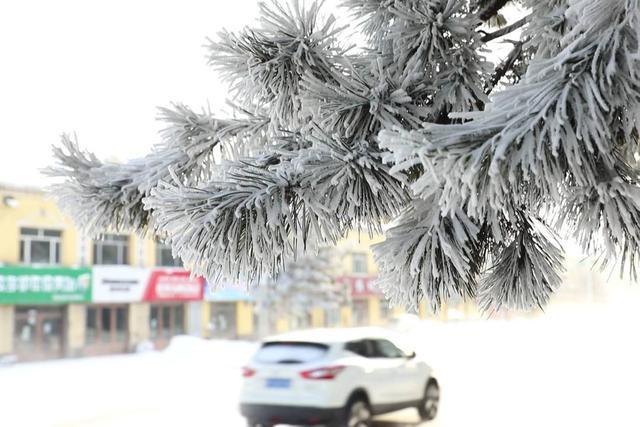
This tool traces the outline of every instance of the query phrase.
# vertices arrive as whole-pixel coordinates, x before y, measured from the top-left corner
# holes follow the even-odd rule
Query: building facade
[[[170,247],[160,242],[130,234],[106,233],[98,239],[87,238],[74,225],[40,189],[0,186],[0,357],[9,356],[23,361],[129,352],[147,348],[164,348],[174,335],[189,334],[207,338],[250,339],[260,334],[255,299],[240,286],[227,286],[211,289],[202,278],[194,278],[173,258]],[[337,246],[343,264],[339,279],[349,297],[341,307],[310,307],[307,319],[298,319],[284,314],[274,320],[271,332],[281,332],[300,327],[321,327],[382,325],[403,312],[398,309],[391,309],[374,285],[377,269],[369,247],[382,239],[354,233]]]
[[[188,333],[206,337],[209,309],[204,299],[205,280],[191,277],[171,255],[171,248],[161,243],[134,235],[106,234],[95,240],[86,237],[75,228],[72,222],[61,213],[55,204],[40,189],[0,186],[0,358],[7,356],[24,361],[128,352],[143,348],[164,348],[172,336]],[[236,339],[253,335],[252,324],[248,327],[246,321],[234,319],[232,323],[236,328],[231,335]],[[251,311],[251,301],[238,302],[237,319],[246,319]]]

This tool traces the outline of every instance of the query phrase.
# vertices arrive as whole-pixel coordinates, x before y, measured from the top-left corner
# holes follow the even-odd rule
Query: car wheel
[[[439,406],[440,394],[440,390],[438,385],[436,381],[429,381],[425,389],[424,396],[420,404],[417,409],[422,420],[428,421],[429,420],[433,420],[437,415],[438,410]]]
[[[371,421],[372,415],[370,407],[368,403],[364,398],[357,397],[351,400],[345,409],[345,417],[343,421],[337,424],[339,427],[371,427]]]

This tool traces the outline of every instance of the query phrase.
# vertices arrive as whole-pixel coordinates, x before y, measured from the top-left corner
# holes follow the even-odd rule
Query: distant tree
[[[477,298],[484,309],[541,307],[559,285],[563,256],[556,233],[573,236],[587,252],[599,255],[603,265],[618,261],[635,276],[640,254],[640,212],[636,158],[640,104],[639,0],[522,0],[528,15],[509,23],[500,14],[508,0],[342,0],[342,5],[359,25],[368,45],[349,50],[347,33],[330,18],[320,18],[320,4],[262,4],[260,25],[234,33],[223,31],[209,46],[209,63],[228,81],[235,106],[235,119],[217,119],[209,111],[196,112],[180,104],[160,111],[168,125],[161,142],[148,156],[122,164],[103,162],[83,151],[67,135],[54,153],[59,163],[48,172],[67,180],[52,190],[66,211],[90,232],[97,233],[106,228],[164,234],[188,268],[209,278],[258,282],[262,276],[274,277],[302,251],[338,241],[352,228],[375,234],[386,228],[386,240],[375,248],[382,288],[391,301],[415,307],[425,297],[434,309],[450,297]],[[510,54],[496,67],[485,59],[492,39],[514,44]],[[497,30],[486,23],[507,24]]]
[[[261,333],[273,332],[275,328],[275,321],[279,318],[292,320],[296,323],[293,327],[311,327],[310,318],[313,309],[320,309],[325,312],[336,311],[342,306],[349,302],[348,288],[337,280],[341,272],[337,251],[333,248],[320,248],[316,254],[306,254],[294,261],[288,262],[284,269],[276,278],[265,279],[256,293],[257,303],[259,310]]]

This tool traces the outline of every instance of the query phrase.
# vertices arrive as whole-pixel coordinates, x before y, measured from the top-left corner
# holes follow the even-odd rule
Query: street
[[[527,319],[443,323],[426,320],[403,334],[435,369],[442,386],[441,412],[435,422],[418,424],[416,412],[410,409],[376,419],[375,427],[458,426],[524,427],[560,425],[591,426],[640,426],[640,415],[636,412],[640,354],[637,338],[638,315],[632,309],[635,300],[622,300],[617,304],[601,308],[552,311],[543,316]],[[245,423],[237,411],[237,396],[241,382],[240,369],[255,348],[255,343],[231,341],[209,341],[188,337],[178,337],[167,350],[161,352],[53,361],[0,367],[0,425],[13,427],[200,426],[240,427]]]

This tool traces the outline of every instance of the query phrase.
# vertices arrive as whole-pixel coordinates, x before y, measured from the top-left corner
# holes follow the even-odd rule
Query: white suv
[[[416,359],[415,354],[403,351],[393,341],[384,330],[367,328],[325,329],[293,332],[266,339],[243,371],[244,380],[240,400],[240,411],[247,418],[249,427],[266,427],[278,424],[323,425],[345,427],[370,427],[372,416],[409,407],[416,407],[422,419],[429,420],[436,416],[440,395],[439,386],[430,367],[425,363]]]

